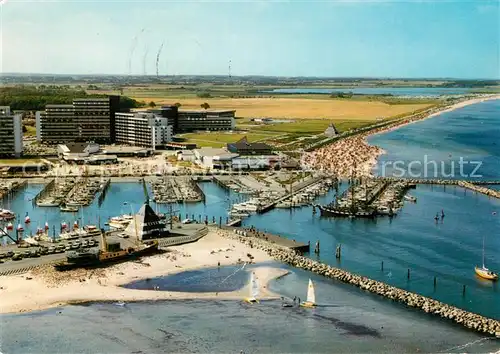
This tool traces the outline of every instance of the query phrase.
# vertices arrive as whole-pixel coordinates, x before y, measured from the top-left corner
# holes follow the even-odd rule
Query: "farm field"
[[[362,120],[374,120],[378,118],[387,118],[398,115],[412,112],[430,106],[430,104],[389,104],[378,101],[365,101],[334,99],[284,98],[212,98],[173,98],[163,99],[151,97],[133,97],[147,102],[154,101],[157,105],[166,104],[172,104],[177,102],[181,104],[181,109],[201,109],[200,105],[205,102],[209,104],[211,109],[235,109],[237,117],[246,118],[280,118],[299,119]]]

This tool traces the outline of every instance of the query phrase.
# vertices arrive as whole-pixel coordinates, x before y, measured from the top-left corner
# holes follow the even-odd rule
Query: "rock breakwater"
[[[484,194],[488,196],[493,197],[500,199],[500,191],[495,190],[485,187],[477,185],[464,181],[459,181],[458,184],[459,186]]]
[[[279,261],[317,274],[351,284],[358,287],[363,290],[368,291],[407,305],[455,322],[467,328],[480,332],[500,337],[500,321],[469,312],[424,296],[407,291],[384,283],[315,261],[285,247],[279,246],[262,239],[246,236],[244,231],[236,229],[234,231],[217,229],[217,231],[221,236],[239,241],[252,247],[266,251],[270,256]]]

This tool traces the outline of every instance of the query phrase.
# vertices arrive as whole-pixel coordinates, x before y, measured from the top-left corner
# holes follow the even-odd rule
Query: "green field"
[[[184,138],[188,140],[186,142],[195,143],[200,147],[225,147],[229,143],[235,142],[246,136],[248,141],[252,142],[261,141],[265,141],[282,134],[283,133],[270,133],[264,132],[259,134],[259,133],[250,132],[246,133],[240,132],[236,133],[220,132],[214,132],[212,133],[190,133],[179,135]]]
[[[21,159],[13,158],[11,159],[0,159],[0,166],[4,165],[5,166],[17,166],[27,164],[36,164],[42,162],[42,160],[38,158],[28,159]]]
[[[36,127],[34,126],[25,125],[26,131],[24,134],[28,136],[35,136],[36,134]]]
[[[311,134],[322,134],[332,121],[325,119],[316,120],[312,119],[305,119],[303,120],[298,120],[288,123],[280,123],[265,125],[259,125],[252,128],[252,132],[263,132],[286,133],[292,133],[304,135]],[[367,120],[368,121],[360,120],[349,120],[341,121],[335,120],[334,125],[340,133],[351,129],[373,124],[373,121]]]

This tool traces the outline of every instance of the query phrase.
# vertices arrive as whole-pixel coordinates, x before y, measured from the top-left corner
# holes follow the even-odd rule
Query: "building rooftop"
[[[62,144],[58,145],[64,150],[67,150],[64,152],[75,153],[83,153],[88,146],[94,144],[92,143],[68,143],[66,144]]]
[[[107,146],[103,148],[107,154],[120,153],[120,152],[125,153],[134,153],[151,150],[147,148],[135,146],[116,145],[114,146]]]
[[[236,112],[236,110],[230,109],[206,109],[208,110],[202,109],[191,109],[189,110],[179,110],[179,113],[215,113],[219,114],[224,113],[232,113]]]
[[[219,148],[203,147],[201,148],[196,150],[200,157],[212,157],[227,158],[231,158],[238,157],[239,155],[235,153],[230,152],[224,148]]]
[[[73,102],[79,102],[94,101],[105,102],[109,102],[109,98],[94,98],[91,97],[87,98],[77,98],[73,99]]]
[[[238,150],[272,150],[272,147],[269,145],[264,143],[256,142],[252,143],[248,142],[247,137],[245,136],[238,141],[234,143],[230,143],[228,144],[228,148]]]
[[[71,104],[48,104],[47,103],[46,108],[73,108],[73,105]]]

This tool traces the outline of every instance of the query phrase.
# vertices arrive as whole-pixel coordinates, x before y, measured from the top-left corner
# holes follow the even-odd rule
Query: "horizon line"
[[[127,78],[127,77],[136,79],[141,77],[148,78],[159,78],[192,77],[225,77],[229,79],[257,77],[266,78],[299,79],[349,79],[388,80],[424,80],[428,81],[433,80],[445,80],[449,81],[453,80],[472,81],[478,80],[485,81],[500,81],[500,78],[483,78],[437,77],[409,77],[387,76],[305,76],[301,75],[297,76],[277,75],[248,74],[244,75],[232,75],[229,77],[225,74],[182,74],[162,75],[158,76],[154,75],[130,74],[106,74],[102,73],[96,74],[46,73],[5,72],[1,72],[0,76],[61,76],[84,77],[116,77]]]

